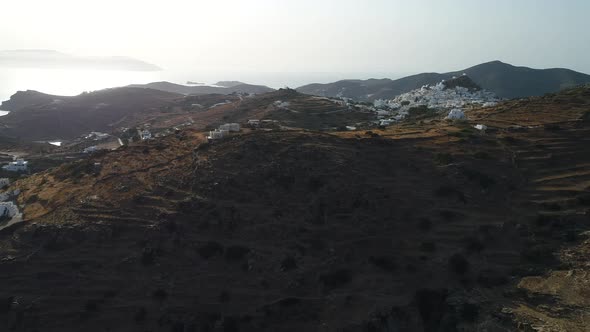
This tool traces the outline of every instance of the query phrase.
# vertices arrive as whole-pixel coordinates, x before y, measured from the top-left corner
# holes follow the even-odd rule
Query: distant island
[[[53,50],[6,50],[0,52],[0,67],[25,68],[84,68],[106,70],[145,71],[158,71],[162,70],[160,67],[138,59],[122,56],[80,56],[63,53]]]

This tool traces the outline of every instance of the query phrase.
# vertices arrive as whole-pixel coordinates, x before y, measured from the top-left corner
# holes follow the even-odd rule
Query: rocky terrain
[[[182,97],[181,95],[155,90],[132,88],[116,88],[87,93],[72,97],[51,96],[31,91],[18,93],[2,105],[9,105],[10,114],[0,118],[0,136],[15,137],[29,141],[59,139],[72,139],[93,131],[110,132],[119,127],[134,125],[148,117],[161,113],[173,105],[174,101]]]
[[[127,128],[150,127],[155,133],[168,132],[176,128],[187,127],[202,130],[227,122],[246,122],[250,119],[271,120],[279,121],[282,126],[309,129],[333,129],[347,125],[370,120],[374,116],[365,110],[351,109],[338,100],[301,94],[289,89],[284,89],[256,95],[234,93],[229,95],[221,94],[193,95],[186,96],[147,88],[113,88],[69,97],[53,96],[34,91],[18,92],[2,105],[12,112],[0,118],[0,136],[9,139],[20,139],[24,141],[45,141],[49,140],[70,141],[93,132],[104,132],[121,137]]]
[[[162,138],[133,144],[58,167],[18,181],[12,187],[22,191],[18,199],[26,220],[0,232],[0,279],[6,287],[0,288],[0,321],[11,331],[481,331],[585,331],[588,325],[588,221],[590,177],[590,88],[582,87],[539,98],[504,102],[494,107],[467,110],[467,122],[448,122],[437,116],[410,119],[381,130],[326,133],[297,130],[256,131],[230,136],[211,145],[197,129],[186,129]],[[214,110],[222,120],[284,113],[297,120],[296,110],[331,103],[324,99],[306,99],[287,89],[263,97],[233,101]],[[476,124],[486,124],[486,132],[472,128]]]
[[[543,95],[547,93],[552,93],[568,87],[572,87],[581,84],[590,83],[590,75],[582,74],[571,70],[558,68],[541,70],[514,66],[498,61],[493,61],[455,72],[445,73],[424,73],[395,80],[385,79],[355,80],[347,80],[326,84],[312,84],[300,87],[296,90],[303,93],[329,97],[341,97],[372,101],[379,99],[392,99],[399,95],[420,88],[425,85],[433,85],[443,80],[447,80],[466,74],[479,86],[494,93],[501,98],[518,98]]]

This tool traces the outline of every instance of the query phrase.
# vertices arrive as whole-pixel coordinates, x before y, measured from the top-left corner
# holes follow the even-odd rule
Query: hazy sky
[[[590,1],[586,0],[339,0],[73,0],[19,0],[3,2],[0,23],[0,49],[52,49],[79,55],[124,55],[138,58],[171,70],[183,69],[228,72],[254,71],[275,72],[342,72],[405,73],[454,70],[496,59],[515,64],[541,68],[552,67],[566,67],[590,73]]]

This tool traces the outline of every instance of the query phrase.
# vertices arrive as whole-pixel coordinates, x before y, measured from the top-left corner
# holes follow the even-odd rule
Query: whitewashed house
[[[209,136],[206,138],[209,140],[215,140],[220,139],[224,137],[224,132],[223,132],[219,130],[209,131]]]
[[[465,120],[466,118],[465,114],[464,113],[461,109],[452,109],[448,114],[447,119],[450,120]]]
[[[219,130],[226,130],[230,132],[239,132],[240,130],[240,125],[237,123],[228,123],[221,125],[219,128]]]
[[[7,171],[18,172],[23,172],[28,170],[28,162],[23,159],[18,159],[15,161],[11,162],[8,164],[3,166],[3,169]]]
[[[97,151],[98,150],[97,146],[91,146],[86,148],[82,151],[85,153],[92,153]]]
[[[252,120],[248,120],[248,125],[252,127],[258,127],[260,124],[260,120],[254,119],[250,119]]]
[[[0,202],[0,217],[7,217],[11,218],[16,216],[19,215],[19,210],[17,206],[12,202]]]
[[[10,184],[10,180],[7,178],[0,178],[0,189],[2,189],[9,186]]]
[[[140,132],[140,138],[143,140],[148,140],[152,138],[152,135],[150,131],[146,129],[141,131]]]

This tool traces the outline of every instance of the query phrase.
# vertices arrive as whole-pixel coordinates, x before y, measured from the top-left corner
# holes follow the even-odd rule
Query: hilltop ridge
[[[448,80],[466,74],[478,85],[482,88],[493,92],[501,98],[514,98],[536,96],[540,96],[546,93],[556,92],[562,89],[590,82],[590,75],[585,74],[566,69],[557,68],[553,69],[534,69],[526,67],[518,67],[499,61],[492,61],[454,72],[444,73],[424,73],[393,80],[388,79],[348,80],[325,84],[311,84],[297,88],[299,92],[315,95],[333,97],[343,97],[361,100],[392,99],[397,96],[428,84],[432,85],[443,80]]]

